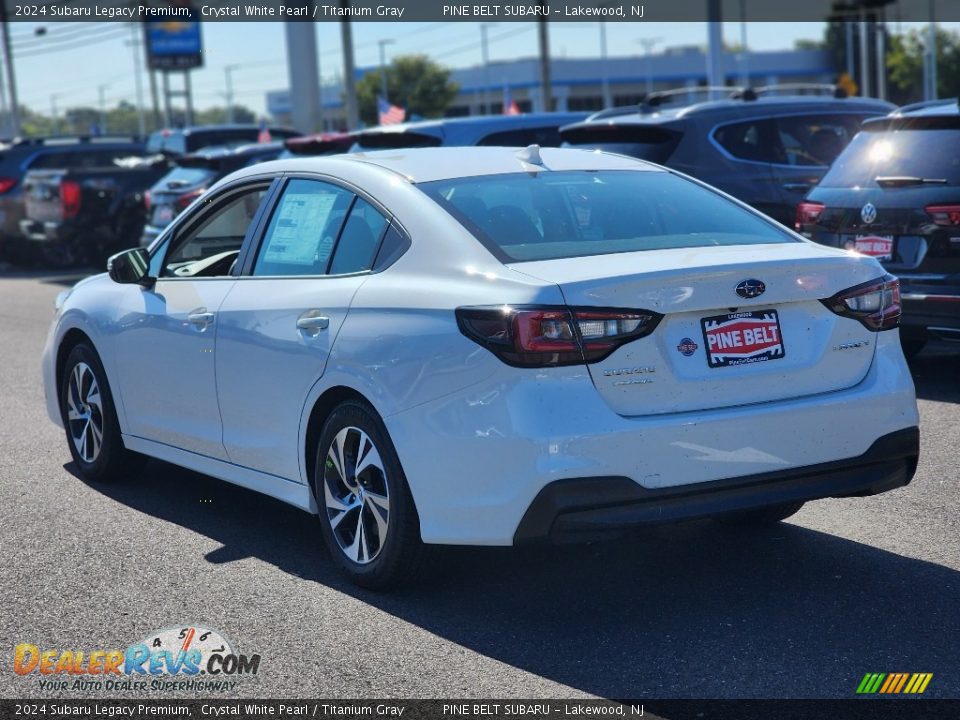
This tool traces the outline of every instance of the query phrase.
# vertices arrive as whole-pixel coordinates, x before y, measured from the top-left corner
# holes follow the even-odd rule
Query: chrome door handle
[[[204,330],[208,326],[214,322],[215,317],[214,313],[208,312],[196,312],[188,314],[187,319],[188,323],[197,326],[200,330]]]
[[[328,329],[330,321],[329,317],[321,315],[319,310],[312,310],[304,313],[299,317],[296,324],[298,329],[303,331],[310,336],[316,336],[322,331]]]

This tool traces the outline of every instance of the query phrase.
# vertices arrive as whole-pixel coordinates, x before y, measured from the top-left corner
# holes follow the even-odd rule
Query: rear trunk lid
[[[664,316],[652,335],[624,344],[607,358],[588,366],[595,386],[613,410],[626,417],[715,409],[833,392],[858,384],[865,376],[873,359],[875,334],[856,321],[835,315],[819,301],[848,288],[880,277],[883,270],[862,258],[804,243],[683,248],[510,264],[513,269],[559,286],[569,306],[651,310]],[[754,297],[741,297],[736,290],[744,285],[743,292]]]

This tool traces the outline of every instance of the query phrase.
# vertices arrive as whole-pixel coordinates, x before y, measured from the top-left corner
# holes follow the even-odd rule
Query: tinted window
[[[955,151],[960,145],[960,129],[924,129],[884,132],[860,132],[838,158],[819,185],[825,187],[876,187],[875,178],[885,176],[905,176],[946,180],[949,185],[960,186],[960,155]]]
[[[272,216],[253,270],[253,275],[264,276],[316,275],[324,274],[345,216],[354,196],[351,192],[334,185],[314,180],[294,179],[288,183]]]
[[[715,193],[682,178],[663,172],[603,171],[595,172],[578,171],[476,177],[425,183],[418,186],[455,217],[502,261],[538,260],[670,248],[795,242],[793,238],[771,223]]]
[[[30,167],[36,169],[59,168],[93,168],[116,167],[116,160],[140,155],[140,151],[118,149],[114,150],[97,149],[68,152],[60,151],[40,154],[30,163]]]
[[[787,158],[778,139],[775,121],[768,119],[757,119],[749,121],[721,126],[714,131],[714,138],[729,154],[738,159],[758,162],[784,164]]]
[[[361,198],[357,198],[351,210],[337,242],[332,263],[329,270],[330,274],[342,274],[358,272],[370,269],[381,236],[386,225],[386,219],[370,204]]]
[[[777,119],[779,153],[783,164],[799,166],[821,166],[830,165],[842,151],[858,131],[861,119],[857,116],[815,116],[782,117]]]
[[[519,146],[524,147],[534,143],[544,147],[560,147],[561,141],[558,127],[535,127],[531,128],[513,129],[489,134],[482,138],[477,144],[481,146]]]
[[[265,186],[241,192],[220,205],[196,227],[186,231],[176,237],[164,261],[161,275],[167,277],[185,277],[227,275],[239,254],[246,233],[267,191]]]
[[[598,122],[595,126],[585,125],[565,130],[562,135],[567,146],[602,150],[622,154],[660,164],[666,163],[681,140],[683,133],[654,126],[632,125],[610,125]]]

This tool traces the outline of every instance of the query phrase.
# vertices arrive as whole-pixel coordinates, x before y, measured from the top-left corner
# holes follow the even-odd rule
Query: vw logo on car
[[[864,224],[871,224],[876,220],[877,214],[877,209],[873,204],[869,202],[863,206],[861,210],[861,218]]]
[[[757,297],[765,292],[765,283],[756,279],[747,279],[740,282],[736,287],[736,292],[741,298],[749,299]]]

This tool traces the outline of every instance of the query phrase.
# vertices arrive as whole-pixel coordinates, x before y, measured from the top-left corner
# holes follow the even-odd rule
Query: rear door
[[[356,291],[366,279],[387,224],[385,212],[346,188],[318,180],[295,178],[289,179],[272,212],[255,258],[221,307],[216,368],[225,449],[233,463],[298,482],[300,475],[298,444],[301,412],[308,393],[325,370],[328,356]]]

